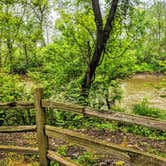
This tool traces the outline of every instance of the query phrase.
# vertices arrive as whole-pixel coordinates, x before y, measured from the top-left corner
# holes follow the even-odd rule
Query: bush
[[[26,86],[22,83],[20,83],[20,79],[18,76],[12,75],[1,74],[0,77],[0,102],[8,102],[17,101],[21,100],[21,101],[30,99],[31,96],[27,93],[26,94],[24,87]],[[0,110],[0,125],[18,125],[33,124],[34,122],[34,114],[32,110],[25,110],[24,113],[20,110],[21,111],[15,110]]]

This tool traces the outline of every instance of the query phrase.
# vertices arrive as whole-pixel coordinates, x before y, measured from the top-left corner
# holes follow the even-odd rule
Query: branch
[[[103,24],[101,12],[99,2],[99,0],[92,0],[92,6],[95,18],[95,21],[97,29],[98,32],[102,32],[103,30]]]
[[[133,38],[133,40],[128,44],[126,48],[124,48],[124,50],[118,55],[114,57],[109,57],[113,60],[114,59],[120,58],[119,57],[123,56],[123,55],[131,46],[131,45],[135,40],[135,38]]]
[[[91,37],[94,43],[95,41],[95,39],[92,32],[91,31],[86,25],[78,21],[79,24],[84,27],[87,32],[88,32]]]
[[[104,51],[103,51],[101,59],[98,65],[96,66],[100,66],[102,63],[104,59],[105,52],[105,48]]]
[[[75,33],[71,33],[72,36],[74,40],[80,49],[83,54],[84,50],[83,51],[82,46],[79,42],[75,36]]]
[[[104,32],[105,36],[109,37],[109,35],[112,29],[112,23],[114,19],[117,7],[118,3],[118,0],[113,0],[111,6],[107,20],[104,28]]]
[[[15,40],[19,33],[20,29],[20,28],[22,24],[21,24],[24,16],[26,12],[26,5],[25,3],[23,12],[19,20],[19,22],[16,33],[15,32],[14,39],[12,41],[13,44]]]

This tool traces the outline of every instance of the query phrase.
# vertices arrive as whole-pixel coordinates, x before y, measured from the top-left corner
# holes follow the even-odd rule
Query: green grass
[[[150,107],[147,100],[143,100],[142,102],[134,105],[133,110],[134,113],[140,115],[147,116],[155,118],[160,118],[158,119],[166,120],[166,110],[162,110],[158,108],[154,108]]]

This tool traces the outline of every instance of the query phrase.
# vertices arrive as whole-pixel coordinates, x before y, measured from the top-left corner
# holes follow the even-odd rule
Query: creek
[[[117,103],[118,106],[125,108],[127,108],[127,110],[131,110],[131,109],[134,103],[135,104],[139,103],[144,100],[147,100],[150,106],[166,110],[166,76],[164,75],[146,74],[136,74],[136,75],[129,79],[123,80],[121,81],[121,85],[123,92],[123,98],[120,103]]]
[[[130,112],[132,109],[133,105],[142,102],[143,100],[147,100],[150,106],[153,107],[159,108],[165,110],[166,110],[166,75],[146,74],[137,74],[132,77],[128,79],[122,80],[121,81],[121,86],[123,93],[123,97],[120,103],[119,102],[115,102],[118,107],[125,108],[126,112]],[[29,79],[25,78],[24,77],[25,89],[29,92],[30,92],[35,83]]]

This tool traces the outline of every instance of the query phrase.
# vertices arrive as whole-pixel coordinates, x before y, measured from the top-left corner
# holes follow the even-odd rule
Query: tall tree
[[[33,12],[36,18],[36,19],[39,29],[41,40],[39,44],[42,46],[46,46],[46,43],[44,37],[44,26],[47,26],[47,21],[49,13],[49,4],[48,0],[31,0],[29,4],[32,9]]]
[[[113,28],[113,23],[115,16],[118,4],[118,0],[113,0],[111,3],[111,5],[108,16],[107,15],[107,20],[105,24],[106,25],[103,25],[103,21],[99,0],[91,0],[95,19],[96,27],[96,39],[94,52],[87,69],[83,79],[82,86],[82,95],[86,97],[87,95],[88,97],[88,92],[91,86],[93,78],[95,74],[96,69],[100,62],[101,58],[104,53],[105,48],[111,32]]]

